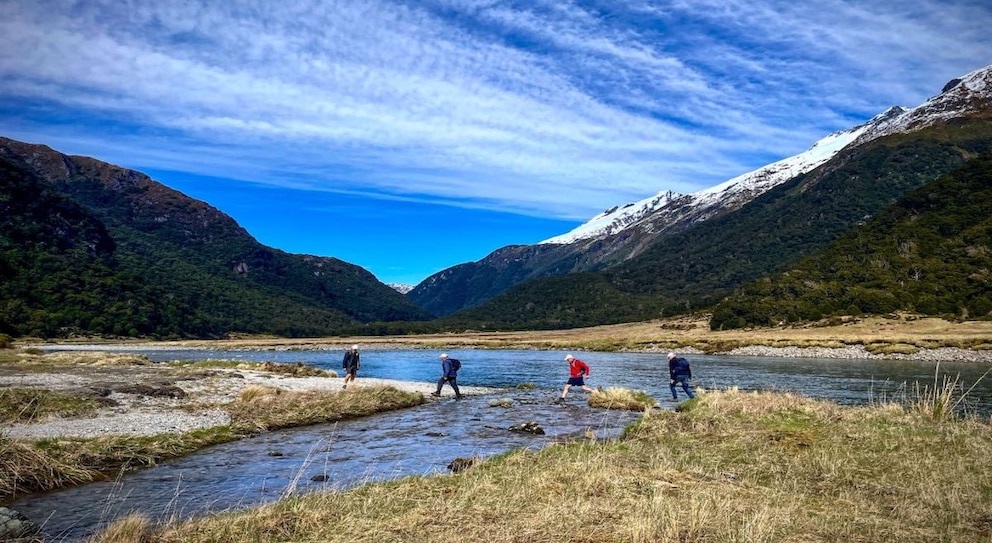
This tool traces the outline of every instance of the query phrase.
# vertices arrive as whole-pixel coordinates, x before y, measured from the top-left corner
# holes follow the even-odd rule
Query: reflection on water
[[[492,397],[470,397],[458,402],[450,400],[346,422],[273,432],[237,442],[216,446],[166,464],[129,475],[116,482],[96,483],[46,495],[25,498],[11,506],[37,521],[44,521],[50,541],[76,541],[112,519],[136,510],[154,518],[180,517],[268,502],[292,492],[341,489],[365,482],[418,474],[445,473],[447,464],[456,457],[486,457],[515,448],[539,448],[556,441],[579,438],[590,428],[600,438],[615,438],[638,414],[587,408],[583,392],[572,392],[569,407],[551,405],[568,375],[563,351],[451,351],[463,364],[459,384],[509,388],[521,383],[533,383],[537,388],[531,391],[510,390],[497,396],[515,400],[510,408],[489,406]],[[933,386],[936,367],[927,363],[889,361],[706,356],[691,356],[695,384],[711,390],[735,386],[745,390],[788,390],[849,405],[899,397],[916,382]],[[659,399],[668,398],[667,365],[663,354],[576,353],[593,368],[589,384],[643,390]],[[432,382],[440,372],[435,352],[408,350],[364,350],[359,382],[363,376]],[[155,350],[141,351],[158,361],[207,358],[306,363],[338,370],[342,353],[331,351],[255,351]],[[977,382],[989,367],[978,364],[941,364],[939,375],[955,378],[966,388]],[[992,381],[980,382],[969,394],[969,409],[992,413]],[[542,437],[508,432],[507,426],[531,420],[539,422],[548,433]]]

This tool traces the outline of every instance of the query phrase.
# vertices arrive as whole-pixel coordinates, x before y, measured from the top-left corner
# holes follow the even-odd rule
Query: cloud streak
[[[848,127],[894,105],[915,105],[938,91],[945,80],[990,63],[992,12],[980,2],[912,1],[876,9],[838,0],[826,0],[814,6],[791,2],[616,2],[605,8],[593,2],[390,1],[281,2],[237,0],[229,2],[7,0],[0,3],[0,98],[15,104],[41,104],[38,110],[74,119],[56,124],[51,117],[6,113],[0,122],[58,145],[60,137],[83,149],[119,148],[117,162],[294,187],[436,201],[529,214],[585,219],[609,205],[635,200],[663,189],[695,191],[804,148],[827,132]],[[141,150],[129,153],[122,142],[131,142]]]

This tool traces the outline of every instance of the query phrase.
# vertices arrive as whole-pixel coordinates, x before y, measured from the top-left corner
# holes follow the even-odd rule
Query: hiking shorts
[[[569,385],[576,386],[580,386],[578,387],[584,386],[584,381],[583,377],[570,377],[568,380],[567,384]]]

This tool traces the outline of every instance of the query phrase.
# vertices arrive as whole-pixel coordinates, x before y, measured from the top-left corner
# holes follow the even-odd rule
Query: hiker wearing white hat
[[[570,374],[569,378],[562,391],[561,396],[554,402],[558,404],[563,404],[570,389],[574,386],[579,386],[585,392],[593,392],[593,389],[587,386],[584,382],[584,378],[590,376],[590,369],[587,364],[568,353],[564,359],[569,363]]]
[[[360,367],[360,356],[358,348],[358,345],[354,345],[345,353],[342,365],[345,375],[343,387],[346,390],[349,383],[354,383],[358,370]]]
[[[461,367],[461,362],[455,358],[449,357],[447,353],[443,353],[439,356],[442,366],[442,374],[437,383],[436,391],[431,393],[431,396],[440,397],[443,385],[447,382],[454,391],[456,400],[460,400],[462,396],[457,384],[457,373]]]

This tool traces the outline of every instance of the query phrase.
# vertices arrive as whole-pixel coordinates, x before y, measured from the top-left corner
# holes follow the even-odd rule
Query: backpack
[[[675,361],[675,375],[688,375],[690,371],[689,368],[690,367],[688,361],[684,358],[679,357]]]
[[[460,370],[461,368],[461,362],[457,359],[455,359],[451,358],[450,360],[449,358],[451,370],[456,372]]]

